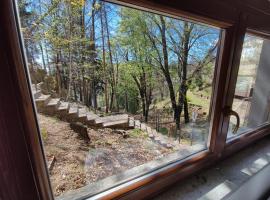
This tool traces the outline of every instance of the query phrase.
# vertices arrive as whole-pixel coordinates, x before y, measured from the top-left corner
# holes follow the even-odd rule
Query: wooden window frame
[[[185,1],[181,5],[171,1],[122,0],[120,4],[133,5],[173,15],[190,19],[217,26],[223,29],[221,37],[215,76],[216,80],[212,101],[214,106],[209,149],[182,160],[176,161],[153,172],[144,175],[133,180],[117,186],[94,196],[103,199],[119,198],[124,199],[135,199],[148,198],[163,190],[170,185],[228,156],[270,133],[270,125],[263,126],[226,143],[228,124],[228,117],[224,115],[223,110],[224,106],[231,106],[240,60],[244,37],[248,28],[259,34],[269,37],[270,28],[266,25],[270,19],[266,15],[233,9],[230,14],[225,13],[231,9],[225,6],[222,2],[216,3],[210,0],[199,3],[195,0]],[[36,110],[30,88],[29,77],[24,56],[22,51],[23,47],[18,26],[16,6],[13,0],[2,0],[0,4],[0,21],[3,26],[0,31],[1,41],[0,46],[1,60],[0,77],[2,82],[0,89],[5,98],[0,97],[0,111],[5,114],[6,120],[0,120],[0,132],[9,134],[1,135],[5,140],[0,139],[0,155],[5,155],[4,164],[0,164],[0,170],[6,172],[6,178],[0,182],[0,193],[4,199],[21,199],[27,194],[28,199],[54,200],[51,188],[43,149],[36,118]],[[9,184],[13,184],[15,176],[16,185],[7,190]],[[8,98],[13,105],[9,105],[5,103]],[[16,120],[17,126],[11,127]],[[4,87],[5,80],[9,87]],[[18,168],[19,163],[25,163]],[[7,188],[3,193],[2,188]],[[5,147],[10,151],[4,151]]]

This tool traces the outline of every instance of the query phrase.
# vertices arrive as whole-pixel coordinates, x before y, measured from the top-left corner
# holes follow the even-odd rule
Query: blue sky
[[[190,53],[192,55],[189,59],[193,56],[194,56],[199,59],[203,58],[208,49],[218,40],[219,36],[219,29],[208,26],[207,29],[211,34],[208,35],[199,39],[191,50]],[[121,17],[119,13],[122,7],[118,5],[110,3],[105,2],[108,13],[108,21],[111,38],[117,34],[121,21]],[[30,0],[27,2],[31,2],[31,3],[27,9],[30,12],[33,8],[38,13],[40,12],[39,7],[39,2],[43,3],[42,4],[42,7],[46,7],[46,0],[45,1],[39,0]],[[86,5],[86,13],[85,20],[86,24],[90,19],[92,17],[87,14],[91,12],[91,2],[87,1],[89,2]],[[101,38],[100,24],[100,20],[96,20],[96,38]],[[178,26],[180,30],[181,29],[182,21],[178,19],[174,19],[176,20],[171,20]],[[200,24],[196,24],[195,26],[197,30],[205,30],[206,28],[207,27]],[[175,61],[176,57],[174,53],[170,52],[169,53],[170,61]],[[172,31],[171,30],[171,35],[172,33],[173,37],[177,38],[177,34]],[[100,39],[98,40],[97,41],[97,45],[101,47],[101,39]],[[40,55],[37,61],[41,63],[41,60]],[[168,38],[168,45],[170,45],[170,42]],[[130,9],[131,12],[136,9]],[[45,12],[44,8],[41,12]],[[171,19],[172,18],[166,17],[167,19]],[[140,11],[143,12],[145,11]],[[88,33],[89,35],[89,30]]]

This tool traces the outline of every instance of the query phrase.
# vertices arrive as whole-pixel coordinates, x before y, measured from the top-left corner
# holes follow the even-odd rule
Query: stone
[[[129,136],[125,130],[114,130],[115,133],[122,135],[124,139],[129,138]]]
[[[70,128],[77,133],[78,133],[80,137],[88,141],[90,141],[90,139],[88,133],[87,126],[84,125],[80,122],[73,122],[71,123],[70,124]]]
[[[166,145],[167,148],[173,148],[173,145],[172,145],[168,143]]]

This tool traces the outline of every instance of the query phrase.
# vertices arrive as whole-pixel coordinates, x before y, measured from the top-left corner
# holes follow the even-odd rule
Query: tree
[[[124,47],[125,55],[124,53],[125,58],[126,72],[130,75],[136,86],[139,93],[144,119],[147,123],[148,120],[149,108],[152,102],[153,95],[152,94],[154,86],[154,76],[153,78],[154,70],[154,66],[152,62],[151,53],[153,53],[151,50],[151,45],[147,37],[143,34],[141,34],[141,27],[146,26],[145,22],[140,19],[140,12],[132,11],[131,13],[129,9],[123,8],[121,11],[121,26],[120,28],[121,32],[119,36],[119,41],[121,42],[121,46]],[[131,37],[134,40],[130,40]]]

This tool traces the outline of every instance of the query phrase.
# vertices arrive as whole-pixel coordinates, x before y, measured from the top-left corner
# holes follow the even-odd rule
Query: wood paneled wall
[[[36,118],[35,120],[33,101],[30,93],[24,59],[21,50],[22,47],[17,29],[16,14],[13,0],[0,0],[0,54],[0,200],[48,200],[53,199],[48,178],[41,142],[38,132]],[[135,5],[182,17],[187,17],[191,19],[219,26],[220,27],[226,29],[228,36],[224,36],[223,55],[220,59],[221,72],[225,73],[225,77],[219,79],[219,87],[226,89],[227,76],[229,72],[226,67],[231,70],[235,62],[237,65],[239,54],[241,51],[241,37],[244,35],[242,29],[239,37],[238,31],[240,16],[246,16],[246,27],[267,33],[270,33],[270,2],[265,0],[183,0],[121,0],[122,3],[131,3]],[[211,153],[211,155],[205,155],[205,160],[199,160],[189,161],[188,164],[177,164],[168,170],[155,176],[157,178],[150,177],[144,180],[156,180],[157,182],[150,181],[152,185],[148,185],[148,190],[145,182],[138,186],[132,185],[124,191],[130,191],[131,196],[126,196],[117,192],[118,197],[122,195],[123,199],[140,194],[142,198],[155,193],[155,189],[164,187],[172,182],[184,177],[179,169],[188,171],[185,176],[189,173],[193,173],[216,159],[215,155]],[[230,146],[225,147],[227,155],[257,139],[265,135],[270,127],[266,127],[256,134],[246,136],[232,142]],[[225,94],[219,92],[216,99],[218,107],[215,112],[220,113],[225,99]],[[220,135],[214,135],[213,138],[222,138],[218,141],[224,140],[226,129],[216,126],[214,132],[222,134]],[[212,145],[216,152],[221,146],[220,151],[224,149],[224,141],[223,144],[217,143]],[[223,116],[219,115],[216,121],[221,121]],[[198,165],[192,165],[196,161]]]

